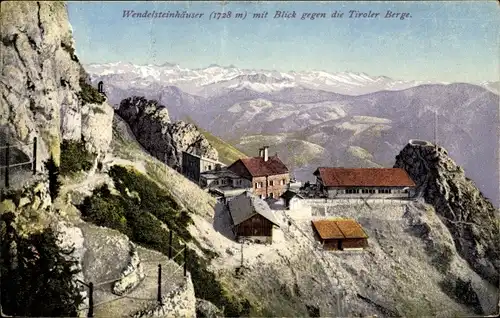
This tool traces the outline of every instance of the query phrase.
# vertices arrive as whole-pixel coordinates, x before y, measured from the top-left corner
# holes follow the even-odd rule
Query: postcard
[[[30,316],[147,317],[152,316],[223,317],[411,317],[494,316],[499,314],[500,240],[500,59],[500,2],[486,1],[135,1],[4,1],[1,5],[0,156],[1,316]]]

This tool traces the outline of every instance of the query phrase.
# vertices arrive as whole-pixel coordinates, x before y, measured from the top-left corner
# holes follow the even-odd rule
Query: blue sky
[[[158,1],[136,2],[68,2],[69,18],[73,28],[77,54],[84,63],[99,63],[123,61],[139,64],[160,64],[172,62],[188,68],[206,67],[211,64],[228,65],[254,69],[273,69],[281,71],[321,70],[331,72],[353,71],[404,79],[470,82],[499,81],[500,37],[500,5],[493,1],[369,2],[230,2],[224,5],[221,1],[207,2],[164,2]],[[201,19],[145,18],[123,18],[124,10],[165,12],[186,11],[190,13],[205,13]],[[246,19],[209,20],[208,16],[213,12],[247,12]],[[349,10],[380,12],[382,18],[348,18]],[[301,20],[303,12],[327,12],[327,19]],[[272,19],[276,11],[295,11],[298,17],[291,19]],[[387,11],[408,13],[412,16],[403,20],[383,18]],[[268,19],[253,19],[251,14],[268,11]],[[329,18],[334,10],[344,12],[344,18]]]

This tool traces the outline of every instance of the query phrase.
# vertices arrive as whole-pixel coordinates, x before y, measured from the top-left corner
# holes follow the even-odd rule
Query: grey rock
[[[167,109],[163,105],[159,105],[156,101],[134,96],[123,100],[117,110],[117,114],[121,117],[128,123],[138,142],[149,152],[160,160],[165,162],[170,166],[176,168],[180,167],[182,158],[182,151],[200,155],[214,160],[218,160],[218,154],[216,149],[212,147],[208,141],[198,129],[192,124],[181,121],[171,122]]]
[[[210,302],[206,300],[202,299],[196,299],[196,317],[199,318],[208,318],[223,317],[223,313],[217,306]]]
[[[432,205],[451,233],[458,251],[461,256],[466,259],[473,269],[492,284],[497,286],[499,281],[500,263],[500,222],[498,211],[487,198],[485,198],[474,183],[466,177],[462,168],[457,166],[455,162],[448,156],[446,150],[433,144],[423,146],[408,143],[398,155],[394,167],[404,168],[417,184],[417,192],[424,198],[426,202]]]
[[[38,137],[38,168],[52,153],[57,162],[59,155],[59,147],[61,139],[80,139],[83,134],[90,147],[97,152],[105,152],[111,140],[112,126],[109,124],[113,114],[111,107],[105,102],[101,107],[103,114],[84,118],[85,108],[78,94],[81,90],[80,81],[82,67],[74,53],[74,43],[65,3],[61,2],[6,2],[1,5],[2,17],[1,21],[2,39],[0,46],[2,57],[0,64],[2,71],[0,78],[0,125],[2,134],[19,143],[15,145],[23,152],[31,155],[31,145],[25,145],[32,141],[34,136]]]

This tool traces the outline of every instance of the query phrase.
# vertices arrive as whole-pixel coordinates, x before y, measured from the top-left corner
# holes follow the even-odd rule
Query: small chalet
[[[238,241],[245,240],[249,240],[262,243],[272,243],[273,229],[280,226],[273,212],[265,201],[255,196],[248,191],[235,197],[230,201],[227,204],[233,225],[233,231]]]
[[[317,169],[314,173],[316,177],[316,184],[320,191],[324,193],[330,198],[358,198],[363,197],[386,198],[407,198],[412,196],[416,185],[403,168],[332,168],[322,167]]]
[[[286,190],[281,196],[282,200],[283,198],[284,204],[286,209],[290,210],[294,209],[294,207],[298,205],[301,199],[304,199],[301,195],[293,191],[289,190]]]
[[[273,156],[268,156],[268,148],[267,146],[260,149],[259,156],[255,157],[239,159],[228,167],[228,169],[243,178],[251,182],[252,193],[263,199],[268,198],[279,198],[287,189],[290,178],[289,171],[285,164],[280,160],[277,154]]]
[[[195,149],[193,154],[184,150],[182,153],[182,166],[181,170],[182,174],[194,182],[199,183],[200,179],[202,173],[207,171],[220,170],[225,165],[218,161],[214,160],[201,156],[199,149]]]
[[[312,225],[315,231],[315,235],[321,242],[325,250],[357,250],[362,249],[368,246],[368,237],[360,225],[354,219],[325,219],[321,220],[312,221]]]

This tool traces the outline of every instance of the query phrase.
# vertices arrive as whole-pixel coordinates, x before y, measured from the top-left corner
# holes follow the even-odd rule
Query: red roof
[[[311,221],[314,227],[319,235],[323,240],[332,239],[338,239],[361,238],[369,238],[359,223],[352,219],[322,219],[320,220]]]
[[[329,168],[323,167],[317,169],[313,175],[320,175],[324,186],[331,187],[353,186],[396,187],[394,186],[409,187],[417,186],[404,169],[400,168]]]
[[[262,157],[258,157],[244,158],[240,159],[227,168],[230,170],[234,170],[231,168],[236,166],[238,162],[241,162],[251,176],[254,177],[268,176],[284,174],[290,173],[285,164],[276,156],[269,156],[266,162]]]

